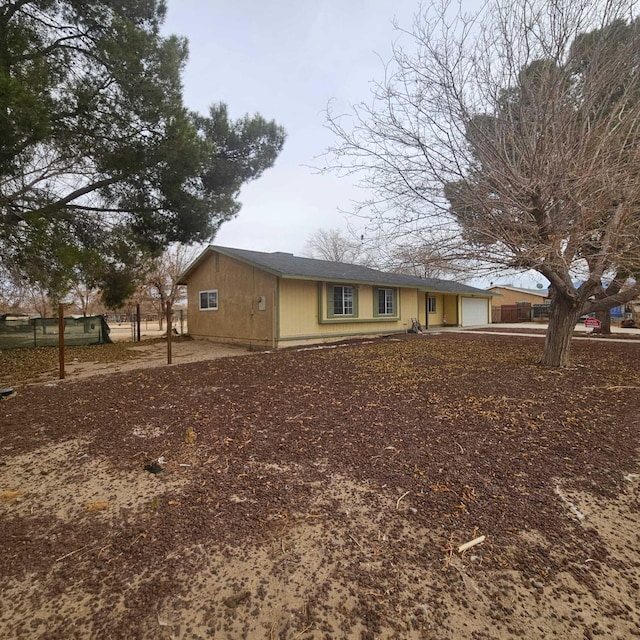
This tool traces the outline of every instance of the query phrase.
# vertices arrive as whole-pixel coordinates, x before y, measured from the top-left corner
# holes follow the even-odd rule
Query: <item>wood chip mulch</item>
[[[138,623],[159,599],[179,594],[183,586],[171,580],[178,551],[215,541],[222,553],[272,539],[282,531],[283,514],[305,514],[325,483],[342,476],[398,504],[397,514],[417,527],[442,532],[458,545],[481,533],[491,537],[492,547],[484,551],[482,571],[508,567],[530,580],[567,570],[567,557],[606,564],[608,555],[597,535],[569,518],[554,489],[558,480],[569,490],[584,490],[606,498],[619,494],[623,475],[638,470],[640,403],[640,345],[574,341],[571,368],[557,371],[535,364],[542,345],[538,339],[451,333],[356,342],[322,349],[294,349],[99,377],[80,382],[22,387],[14,398],[0,401],[0,466],[12,458],[72,440],[81,441],[81,455],[71,465],[96,458],[108,460],[114,472],[148,474],[144,467],[157,460],[166,461],[158,483],[188,473],[188,480],[168,491],[154,506],[152,516],[134,517],[124,509],[110,519],[84,518],[62,523],[54,513],[2,514],[0,572],[4,580],[47,579],[51,598],[73,583],[83,585],[94,637],[130,638],[147,637]],[[549,545],[504,554],[498,549],[512,547],[515,534],[524,531],[543,531]],[[126,588],[131,593],[123,614],[113,617],[107,604]],[[46,637],[76,637],[62,621],[52,619]],[[69,556],[69,562],[54,561],[101,541],[106,550],[101,554]],[[326,513],[313,514],[337,525],[344,515],[328,506]],[[32,470],[46,482],[57,474],[57,468],[38,468],[37,460]],[[135,427],[147,429],[144,441],[131,433]],[[385,560],[390,568],[397,559],[392,554]],[[102,603],[92,609],[91,598]]]

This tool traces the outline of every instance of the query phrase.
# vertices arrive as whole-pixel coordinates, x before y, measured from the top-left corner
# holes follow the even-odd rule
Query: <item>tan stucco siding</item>
[[[212,251],[188,278],[189,332],[193,337],[267,347],[272,346],[274,335],[274,304],[276,293],[276,277],[265,272]],[[199,299],[200,291],[218,290],[218,310],[200,310]],[[264,305],[260,304],[259,296],[264,297]]]
[[[398,289],[398,317],[393,319],[375,317],[374,308],[374,287],[367,285],[357,285],[357,316],[349,319],[329,318],[327,312],[327,283],[319,283],[311,281],[281,279],[279,290],[280,310],[280,339],[284,341],[322,339],[345,336],[388,333],[408,330],[411,324],[411,318],[418,317],[418,297],[415,289]]]

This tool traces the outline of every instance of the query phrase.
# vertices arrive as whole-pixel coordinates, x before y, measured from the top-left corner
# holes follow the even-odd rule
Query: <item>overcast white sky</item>
[[[397,35],[392,27],[394,17],[408,27],[418,6],[417,0],[193,0],[169,0],[165,31],[188,37],[189,43],[189,61],[184,74],[184,95],[187,106],[204,114],[213,102],[225,101],[233,118],[257,112],[285,127],[288,138],[276,165],[243,189],[241,194],[242,210],[236,219],[224,224],[215,240],[215,244],[262,251],[286,251],[300,255],[311,232],[319,228],[346,228],[345,216],[338,209],[349,209],[351,200],[360,196],[345,178],[317,174],[307,166],[332,143],[332,135],[324,127],[324,114],[328,101],[334,99],[343,107],[369,99],[369,81],[382,78],[382,61],[390,58],[392,41]]]
[[[341,210],[350,210],[351,202],[365,195],[346,179],[331,175],[319,175],[308,167],[335,141],[325,126],[325,111],[329,101],[334,100],[338,111],[348,111],[349,105],[370,100],[370,82],[383,76],[383,61],[390,60],[392,43],[399,36],[393,27],[394,17],[402,27],[410,28],[419,0],[168,0],[168,11],[164,31],[188,37],[190,56],[183,76],[185,104],[192,109],[205,114],[212,103],[225,102],[233,119],[256,112],[285,126],[288,136],[283,150],[274,167],[241,190],[242,208],[237,218],[223,225],[214,242],[219,245],[262,251],[284,251],[302,255],[310,234],[321,227],[347,229],[347,220]],[[474,10],[481,0],[462,0],[463,9]],[[533,286],[530,280],[519,282],[516,277],[514,285]]]

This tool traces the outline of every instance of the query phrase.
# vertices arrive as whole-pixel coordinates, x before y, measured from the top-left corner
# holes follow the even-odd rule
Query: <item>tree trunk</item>
[[[163,328],[164,324],[164,320],[166,316],[166,305],[165,301],[161,299],[159,302],[159,307],[160,309],[158,321],[159,321],[159,330],[161,331]]]
[[[571,341],[575,327],[581,313],[583,305],[556,294],[552,299],[548,327],[546,335],[543,352],[540,363],[544,365],[556,367],[568,367]]]
[[[596,318],[601,322],[600,333],[606,335],[611,335],[611,314],[610,309],[601,311],[596,311],[595,314]]]

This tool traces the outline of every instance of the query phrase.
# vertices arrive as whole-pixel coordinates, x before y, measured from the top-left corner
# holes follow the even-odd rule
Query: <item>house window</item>
[[[337,315],[354,316],[354,290],[352,286],[333,286],[333,315]]]
[[[377,294],[376,307],[374,311],[374,315],[379,316],[393,316],[397,315],[397,303],[396,305],[397,294],[396,289],[390,288],[377,289]]]
[[[327,298],[327,318],[358,317],[358,290],[356,286],[350,285],[336,285],[326,284]]]
[[[218,290],[199,291],[199,297],[200,301],[199,310],[218,310]]]
[[[436,309],[436,297],[434,296],[428,296],[427,299],[427,303],[428,313],[430,314],[434,314],[437,312]]]

